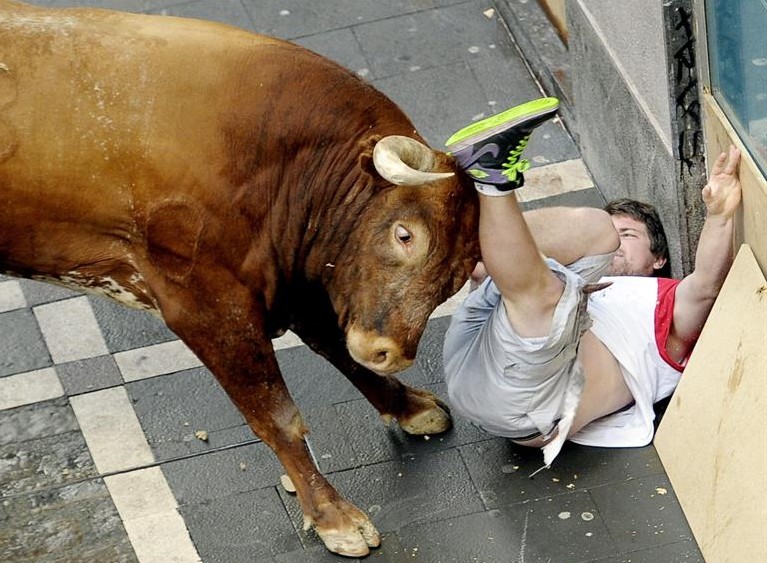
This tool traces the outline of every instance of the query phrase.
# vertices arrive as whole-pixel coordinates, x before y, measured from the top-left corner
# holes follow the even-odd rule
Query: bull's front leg
[[[363,512],[340,496],[319,471],[311,458],[304,436],[308,430],[284,382],[272,352],[261,350],[247,358],[239,355],[233,368],[222,367],[215,371],[217,378],[244,416],[249,425],[258,436],[273,449],[295,486],[298,498],[303,511],[305,528],[313,527],[329,550],[345,556],[363,556],[369,553],[369,547],[379,547],[380,541],[379,534],[370,520]]]
[[[314,464],[304,439],[307,429],[281,375],[271,344],[263,329],[263,311],[255,310],[247,298],[234,300],[235,289],[229,286],[228,295],[218,294],[215,306],[203,305],[195,298],[189,303],[165,302],[164,312],[170,326],[212,372],[243,415],[254,432],[273,449],[296,488],[306,527],[313,527],[329,550],[342,555],[359,557],[369,553],[369,547],[380,546],[380,537],[373,524],[363,512],[340,496]],[[168,314],[169,310],[175,310],[177,314]]]
[[[292,328],[312,350],[324,357],[346,376],[375,408],[387,423],[394,418],[406,433],[415,435],[438,434],[448,430],[453,426],[448,406],[431,392],[411,387],[403,383],[394,376],[379,375],[361,366],[352,359],[346,348],[343,333],[331,324],[321,325],[315,320],[297,324]]]

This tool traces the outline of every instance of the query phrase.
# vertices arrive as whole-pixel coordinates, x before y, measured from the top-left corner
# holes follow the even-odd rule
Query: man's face
[[[662,268],[666,261],[664,258],[654,256],[651,251],[651,243],[646,224],[627,215],[612,215],[612,221],[620,236],[621,244],[612,261],[608,274],[615,276],[622,275],[645,276],[652,276],[655,270]]]

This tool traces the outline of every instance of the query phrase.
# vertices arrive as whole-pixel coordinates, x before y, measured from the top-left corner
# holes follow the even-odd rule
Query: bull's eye
[[[412,235],[406,228],[401,225],[397,225],[395,230],[395,234],[398,240],[402,243],[406,245],[412,242]]]

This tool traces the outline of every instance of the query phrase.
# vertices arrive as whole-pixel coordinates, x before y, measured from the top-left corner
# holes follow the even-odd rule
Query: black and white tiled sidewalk
[[[0,525],[0,560],[7,561],[333,561],[311,532],[303,532],[296,500],[279,486],[280,466],[268,448],[256,439],[206,368],[153,317],[120,308],[100,298],[85,297],[34,282],[5,279],[0,282],[0,321],[5,343],[28,361],[20,374],[4,359],[0,381]],[[312,430],[309,441],[320,468],[346,496],[369,513],[384,536],[384,546],[372,555],[388,561],[507,561],[508,554],[540,561],[618,561],[616,554],[661,558],[678,552],[695,560],[697,550],[653,449],[607,450],[569,446],[554,469],[529,480],[528,475],[540,465],[540,454],[489,436],[460,420],[446,436],[415,439],[382,424],[375,412],[340,374],[306,349],[289,341],[277,352],[288,383]],[[417,363],[402,378],[444,396],[439,352],[448,316],[436,316],[421,343]],[[30,308],[24,294],[29,293],[39,304]],[[138,348],[125,349],[135,338],[142,340]],[[205,430],[207,441],[194,435]]]
[[[280,486],[281,467],[269,449],[255,437],[207,369],[157,318],[104,300],[33,281],[0,277],[0,562],[315,562],[345,560],[328,553],[313,533],[303,531],[297,500]],[[308,440],[317,464],[344,496],[368,513],[383,535],[383,544],[369,559],[391,562],[586,562],[703,561],[653,447],[608,451],[568,445],[552,470],[527,478],[541,463],[541,455],[487,435],[458,418],[454,429],[443,436],[413,438],[383,424],[373,409],[341,374],[289,335],[274,342],[285,379],[311,430]],[[32,0],[43,6],[84,5],[212,19],[290,39],[341,62],[396,100],[435,147],[465,124],[541,94],[489,0],[193,0]],[[520,197],[526,207],[603,203],[562,123],[548,123],[533,138],[527,152],[535,166]],[[445,396],[440,345],[458,296],[434,314],[420,346],[416,364],[402,375],[403,380]]]

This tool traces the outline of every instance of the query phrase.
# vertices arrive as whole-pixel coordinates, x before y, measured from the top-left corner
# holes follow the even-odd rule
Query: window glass
[[[709,62],[712,92],[744,143],[759,165],[763,173],[767,174],[767,0],[706,0],[706,19],[708,35]]]

